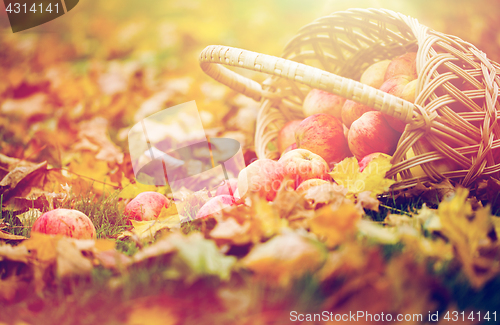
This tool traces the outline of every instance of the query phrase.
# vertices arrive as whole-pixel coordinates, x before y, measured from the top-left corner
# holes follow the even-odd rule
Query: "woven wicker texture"
[[[311,88],[318,88],[364,104],[408,123],[393,156],[393,167],[386,176],[397,179],[394,189],[404,189],[426,181],[438,182],[446,178],[451,178],[468,187],[481,176],[490,175],[497,177],[500,171],[500,148],[500,128],[497,122],[499,72],[500,65],[488,59],[485,54],[473,45],[454,36],[440,33],[420,24],[415,19],[389,10],[369,9],[353,9],[323,17],[304,27],[297,34],[285,47],[282,58],[223,46],[209,46],[200,54],[200,64],[203,70],[213,78],[250,97],[261,102],[255,137],[256,153],[259,158],[278,158],[279,154],[274,148],[279,130],[288,120],[304,118],[301,108],[303,100]],[[415,103],[411,103],[358,82],[363,71],[374,62],[395,57],[409,51],[417,51],[417,69],[418,77]],[[242,67],[271,75],[261,85],[228,69],[222,65]],[[441,173],[431,163],[445,158],[456,164],[454,170]],[[421,166],[427,176],[416,178],[409,170],[417,165]],[[423,136],[433,146],[433,151],[425,151],[417,140]],[[415,157],[406,159],[406,153],[412,147]]]

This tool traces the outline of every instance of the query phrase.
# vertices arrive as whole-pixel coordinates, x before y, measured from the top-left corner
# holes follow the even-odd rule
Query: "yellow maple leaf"
[[[327,246],[332,247],[337,245],[344,241],[349,235],[355,232],[357,223],[361,218],[361,211],[352,203],[343,203],[338,207],[332,204],[319,209],[314,217],[308,221],[312,232],[321,237],[326,239]]]
[[[272,236],[278,232],[281,228],[285,227],[289,224],[286,219],[282,219],[273,206],[269,204],[267,200],[256,197],[253,198],[252,205],[255,213],[252,218],[252,223],[250,231],[253,235],[254,242],[256,241],[260,241],[261,237],[268,238]]]
[[[96,239],[95,242],[94,247],[96,251],[101,252],[112,250],[114,250],[116,245],[116,241],[115,240],[105,239]]]
[[[347,158],[336,165],[330,174],[336,183],[347,189],[347,192],[346,196],[351,198],[360,193],[370,190],[372,198],[389,190],[389,188],[395,181],[391,179],[385,178],[386,173],[392,166],[390,162],[391,157],[387,155],[380,155],[371,161],[361,173],[359,170],[359,165],[357,159],[353,157]]]
[[[499,272],[498,261],[492,260],[486,256],[481,256],[481,247],[487,247],[496,244],[491,242],[488,233],[492,227],[491,216],[489,212],[489,207],[481,208],[474,213],[470,201],[467,200],[469,192],[466,188],[458,188],[454,197],[448,200],[443,202],[439,205],[437,213],[440,219],[442,232],[450,241],[454,247],[458,258],[462,263],[464,272],[473,286],[479,288]],[[482,271],[477,271],[476,264],[480,264]]]
[[[157,219],[146,221],[141,221],[131,220],[133,227],[132,233],[138,236],[142,240],[153,240],[157,232],[163,229],[169,229],[176,228],[180,226],[180,217],[174,204],[173,204],[166,208],[164,207],[161,211]],[[128,232],[124,232],[123,235],[128,235]]]
[[[70,162],[68,168],[70,172],[85,179],[88,183],[93,185],[93,189],[96,193],[101,194],[106,191],[114,190],[119,187],[119,184],[111,181],[110,172],[107,161],[97,160],[94,153],[89,152],[81,152],[71,158],[74,158]]]
[[[128,178],[124,178],[121,182],[122,189],[117,197],[124,199],[131,199],[135,198],[139,194],[144,192],[151,191],[158,192],[166,195],[171,191],[168,185],[166,186],[158,187],[155,185],[148,185],[137,182],[131,183]]]
[[[32,251],[36,251],[36,258],[40,261],[47,262],[51,262],[56,260],[57,255],[57,248],[58,242],[63,236],[56,236],[44,234],[36,232],[32,232],[31,237],[27,240],[21,243],[20,245],[25,246],[28,250]]]

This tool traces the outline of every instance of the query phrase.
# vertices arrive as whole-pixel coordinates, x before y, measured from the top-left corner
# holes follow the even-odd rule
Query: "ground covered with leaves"
[[[338,184],[343,180],[364,182],[363,191],[329,184],[311,188],[302,195],[282,189],[272,203],[252,196],[247,204],[230,208],[215,219],[190,221],[180,225],[176,209],[165,209],[156,221],[128,221],[123,214],[125,204],[141,192],[156,191],[171,196],[169,188],[136,183],[128,151],[127,134],[131,126],[147,116],[171,106],[195,99],[208,136],[236,138],[242,145],[247,164],[254,158],[253,139],[259,104],[211,80],[198,68],[198,54],[206,45],[221,44],[277,55],[298,29],[321,15],[348,8],[346,4],[277,1],[233,2],[219,0],[209,4],[200,1],[132,2],[109,1],[82,3],[64,17],[39,28],[38,32],[11,33],[3,21],[0,41],[0,324],[286,324],[304,319],[306,324],[339,322],[334,316],[362,312],[366,315],[413,315],[405,324],[430,322],[429,316],[440,313],[436,323],[493,324],[500,315],[500,228],[499,209],[500,182],[490,177],[466,190],[447,180],[439,184],[422,184],[401,194],[390,192],[391,181],[383,177],[390,164],[381,160],[377,168],[358,172],[356,159],[348,159],[331,171]],[[377,1],[378,5],[413,15],[437,29],[470,40],[496,60],[500,44],[493,33],[499,8],[446,1],[429,12],[425,3],[401,5],[400,1]],[[92,219],[97,231],[97,240],[80,240],[30,233],[32,222],[44,212],[58,207],[80,210]],[[214,188],[196,192],[186,190],[183,195],[186,206],[199,206],[208,200]],[[374,7],[373,2],[354,1],[348,7]],[[381,323],[362,316],[356,323]],[[308,321],[307,315],[321,314],[322,318]],[[453,16],[448,6],[462,8]],[[263,76],[247,73],[254,80],[263,80]]]

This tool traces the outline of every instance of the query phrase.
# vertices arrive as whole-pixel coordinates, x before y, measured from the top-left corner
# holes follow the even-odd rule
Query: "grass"
[[[126,229],[130,227],[123,213],[123,207],[121,207],[118,198],[119,191],[100,196],[90,193],[76,197],[65,202],[61,205],[55,205],[56,208],[74,209],[82,212],[90,218],[96,229],[97,238],[114,238]],[[3,210],[0,215],[0,219],[4,218],[4,223],[8,224],[7,228],[3,230],[14,234],[29,237],[31,232],[31,223],[23,224],[18,216],[20,213],[9,210]],[[48,206],[45,206],[41,212],[48,212]]]
[[[366,217],[378,222],[383,221],[388,214],[402,214],[411,215],[417,211],[422,208],[424,202],[420,197],[408,198],[397,198],[394,195],[390,196],[379,198],[380,202],[379,211],[365,210]]]
[[[131,226],[127,224],[127,220],[123,214],[123,208],[120,206],[118,198],[119,191],[116,191],[109,194],[100,196],[96,194],[89,193],[85,196],[81,196],[73,201],[66,202],[61,208],[73,209],[78,210],[89,216],[96,229],[97,238],[109,238],[115,237],[124,230]]]

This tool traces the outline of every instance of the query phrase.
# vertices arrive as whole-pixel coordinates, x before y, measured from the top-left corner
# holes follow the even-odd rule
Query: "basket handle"
[[[216,80],[239,92],[258,101],[262,98],[262,88],[260,84],[220,65],[233,66],[269,74],[297,82],[347,98],[368,106],[399,119],[406,123],[410,123],[414,116],[418,115],[417,105],[354,80],[339,76],[317,68],[286,59],[231,47],[216,45],[209,45],[202,51],[199,58],[200,66],[204,72]]]

